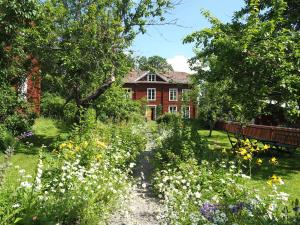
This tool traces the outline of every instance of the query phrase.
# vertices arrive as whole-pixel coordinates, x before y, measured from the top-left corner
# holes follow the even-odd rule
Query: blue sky
[[[186,60],[193,56],[193,44],[187,44],[183,45],[182,41],[185,36],[193,32],[209,26],[209,24],[205,18],[200,14],[200,10],[203,9],[209,10],[211,13],[222,21],[227,22],[232,18],[233,12],[242,8],[244,4],[244,0],[182,0],[182,3],[175,8],[168,17],[170,20],[175,18],[179,21],[177,22],[181,27],[173,25],[155,26],[147,27],[147,33],[143,35],[138,36],[133,44],[132,49],[136,56],[146,56],[159,55],[168,59],[168,62],[172,64],[174,69],[180,71],[190,72],[187,65]]]

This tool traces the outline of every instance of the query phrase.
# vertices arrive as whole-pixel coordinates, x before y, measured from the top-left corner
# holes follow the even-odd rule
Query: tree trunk
[[[214,126],[213,127],[214,123],[211,119],[209,123],[210,131],[208,137],[211,137],[212,135],[213,128]]]

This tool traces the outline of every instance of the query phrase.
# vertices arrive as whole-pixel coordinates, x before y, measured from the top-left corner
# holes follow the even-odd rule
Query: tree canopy
[[[163,73],[171,71],[173,71],[172,65],[169,64],[166,59],[160,56],[155,55],[155,56],[148,57],[148,58],[144,56],[140,57],[137,58],[136,67],[140,70],[154,72],[159,73]]]
[[[299,104],[300,106],[300,36],[299,32],[282,24],[286,23],[285,15],[287,7],[286,2],[282,0],[270,2],[269,7],[267,11],[260,7],[259,1],[253,0],[247,2],[247,12],[237,12],[230,23],[223,23],[206,11],[201,12],[211,22],[211,28],[207,28],[187,36],[184,41],[186,43],[195,43],[196,50],[195,51],[196,55],[190,61],[194,68],[197,72],[199,80],[204,80],[212,84],[225,80],[228,84],[223,93],[231,97],[233,106],[238,107],[243,115],[249,119],[253,118],[261,113],[268,113],[266,110],[268,104],[273,104],[284,108],[286,114],[291,121],[300,115]],[[268,20],[262,15],[268,16]]]
[[[68,100],[74,100],[78,106],[86,107],[106,91],[116,79],[120,79],[130,70],[130,64],[126,52],[137,34],[141,32],[145,32],[145,26],[154,24],[165,23],[164,13],[171,8],[173,4],[171,0],[158,0],[154,1],[142,0],[137,1],[131,0],[86,0],[82,1],[60,0],[48,0],[43,3],[43,21],[32,35],[33,39],[38,41],[34,44],[38,47],[36,52],[42,64],[42,72],[57,78],[52,80],[59,82],[60,88]]]

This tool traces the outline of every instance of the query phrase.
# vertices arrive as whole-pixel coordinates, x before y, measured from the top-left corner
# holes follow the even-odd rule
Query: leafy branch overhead
[[[287,26],[286,14],[289,9],[286,1],[281,0],[279,1],[269,1],[268,10],[260,5],[258,1],[247,1],[247,9],[237,12],[230,23],[222,23],[204,10],[203,14],[210,22],[212,26],[192,34],[185,38],[184,43],[195,43],[196,50],[195,55],[190,61],[198,73],[199,80],[204,80],[213,84],[220,81],[225,81],[229,84],[223,93],[231,96],[234,105],[239,106],[244,116],[249,119],[253,118],[261,113],[269,113],[266,109],[267,105],[271,103],[276,107],[282,107],[289,119],[292,120],[299,117],[300,93],[300,35],[295,26]]]
[[[172,23],[172,21],[166,21],[164,15],[169,10],[177,3],[170,0],[158,0],[154,1],[144,0],[137,1],[129,0],[90,0],[82,1],[60,0],[49,0],[42,3],[42,15],[43,19],[39,25],[31,33],[32,39],[38,41],[32,45],[39,46],[35,51],[42,63],[42,71],[53,76],[59,77],[61,86],[61,91],[65,97],[75,101],[77,105],[85,107],[100,96],[116,80],[120,80],[128,71],[130,67],[130,63],[128,57],[125,53],[128,48],[137,34],[141,32],[145,32],[145,26],[150,25]]]

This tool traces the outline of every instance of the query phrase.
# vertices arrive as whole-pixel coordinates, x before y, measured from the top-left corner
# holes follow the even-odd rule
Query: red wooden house
[[[145,99],[147,102],[146,116],[147,120],[155,120],[160,113],[164,113],[168,112],[173,113],[180,113],[183,117],[192,119],[196,117],[196,105],[191,101],[186,101],[186,97],[183,96],[189,96],[183,93],[188,93],[191,87],[191,83],[189,79],[190,74],[183,72],[170,72],[162,74],[148,72],[146,71],[132,71],[125,79],[124,84],[124,88],[126,88],[130,94],[131,98],[135,100]]]
[[[19,88],[20,93],[22,97],[26,99],[30,104],[31,106],[33,111],[39,115],[40,113],[41,92],[41,84],[40,69],[40,65],[37,59],[31,55],[29,55],[28,58],[29,59],[31,63],[29,72],[27,73],[27,77],[25,81]]]

